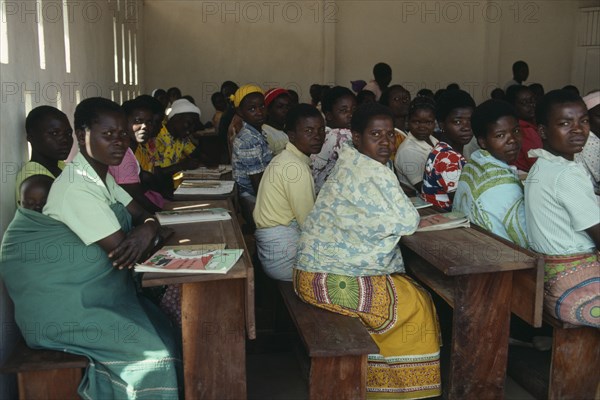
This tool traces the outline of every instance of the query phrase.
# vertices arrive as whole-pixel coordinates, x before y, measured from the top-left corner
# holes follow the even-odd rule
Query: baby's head
[[[46,175],[33,175],[24,180],[21,184],[20,189],[20,206],[24,208],[39,212],[42,212],[43,208],[46,204],[48,195],[53,182],[52,178]]]

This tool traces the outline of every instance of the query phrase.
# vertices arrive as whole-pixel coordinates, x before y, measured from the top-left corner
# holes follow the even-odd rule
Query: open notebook
[[[172,246],[165,247],[155,253],[144,262],[135,266],[135,272],[183,273],[184,274],[192,274],[196,273],[207,274],[226,274],[235,264],[243,253],[243,249],[225,249],[225,244],[206,244],[202,245]]]

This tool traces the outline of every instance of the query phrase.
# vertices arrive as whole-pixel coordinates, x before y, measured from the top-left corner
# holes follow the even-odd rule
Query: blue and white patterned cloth
[[[233,179],[238,183],[240,194],[248,194],[256,197],[256,193],[248,176],[263,173],[273,156],[271,150],[269,149],[266,137],[263,133],[258,131],[250,125],[244,122],[243,127],[234,140],[232,148],[232,159]]]
[[[398,243],[402,235],[411,235],[416,229],[419,222],[419,214],[402,190],[394,173],[390,168],[360,153],[349,143],[344,143],[338,160],[328,179],[323,186],[313,209],[303,225],[298,251],[297,269],[310,272],[323,272],[353,276],[365,276],[384,275],[404,271],[404,264]]]

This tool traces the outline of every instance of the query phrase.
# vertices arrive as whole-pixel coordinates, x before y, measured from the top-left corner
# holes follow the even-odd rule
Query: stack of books
[[[175,195],[203,195],[207,196],[226,195],[233,193],[235,181],[207,180],[184,180],[174,192]]]
[[[446,213],[434,214],[421,217],[417,232],[437,231],[464,227],[469,229],[470,225],[469,221],[465,215],[459,212],[450,212]]]
[[[187,210],[182,210],[164,211],[156,213],[156,216],[160,225],[170,225],[188,223],[206,222],[213,221],[228,220],[232,218],[227,210],[222,208],[205,208],[207,209]]]
[[[228,173],[232,172],[232,165],[220,165],[216,168],[201,167],[193,170],[182,171],[182,178],[185,180],[219,180],[224,175]]]

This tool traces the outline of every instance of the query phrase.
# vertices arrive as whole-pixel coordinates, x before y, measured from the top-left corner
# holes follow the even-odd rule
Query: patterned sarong
[[[600,261],[597,254],[578,254],[563,256],[550,256],[544,255],[545,263],[545,294],[544,305],[546,310],[554,317],[565,322],[576,325],[585,325],[600,328]]]
[[[429,294],[408,277],[401,274],[361,277],[356,277],[322,273],[311,273],[294,269],[294,286],[297,294],[305,302],[330,311],[349,316],[360,318],[380,350],[380,354],[368,354],[367,381],[367,398],[402,399],[413,399],[439,396],[441,392],[439,349],[440,345],[439,328],[434,307]]]

